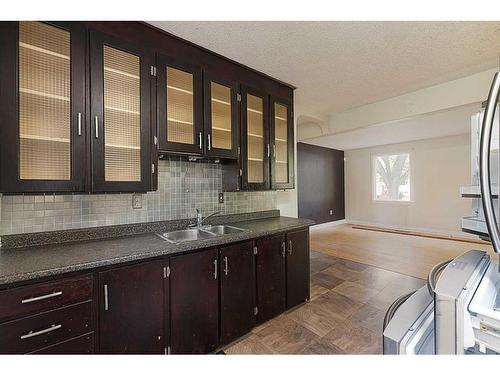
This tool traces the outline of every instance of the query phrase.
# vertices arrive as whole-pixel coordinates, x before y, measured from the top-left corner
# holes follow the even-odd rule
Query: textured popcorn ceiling
[[[165,30],[279,79],[297,86],[296,103],[302,113],[327,115],[365,104],[381,100],[498,66],[500,47],[500,22],[179,22],[149,22]]]

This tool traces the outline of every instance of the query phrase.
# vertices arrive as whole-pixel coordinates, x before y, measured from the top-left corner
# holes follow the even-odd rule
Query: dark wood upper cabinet
[[[285,309],[286,290],[285,289],[285,249],[285,236],[281,234],[270,237],[260,239],[256,241],[257,251],[257,301],[258,313],[257,317],[258,323],[264,322],[282,313]]]
[[[199,354],[212,352],[217,348],[219,341],[219,278],[218,253],[217,249],[210,249],[190,254],[175,256],[170,259],[170,346],[172,354]]]
[[[166,292],[165,287],[166,266],[165,262],[157,261],[122,267],[99,273],[99,349],[101,353],[144,354],[164,353],[166,345],[165,333],[165,303],[164,296]]]
[[[293,113],[292,103],[290,100],[271,96],[270,102],[271,122],[270,127],[272,154],[271,161],[271,189],[289,189],[294,188],[294,136]]]
[[[0,95],[1,99],[0,114],[0,191],[14,193],[47,192],[85,192],[86,143],[85,110],[85,28],[77,23],[57,22],[53,23],[39,22],[0,22],[0,42],[2,46],[0,56]]]
[[[90,122],[92,145],[92,179],[94,192],[144,191],[150,190],[152,181],[151,174],[157,172],[152,170],[151,151],[151,112],[150,89],[151,81],[152,53],[148,50],[101,33],[90,31],[90,88],[91,98]]]
[[[241,94],[241,156],[242,178],[242,190],[265,190],[270,188],[270,153],[271,149],[269,133],[269,104],[268,95],[264,92],[243,86]]]
[[[286,265],[286,308],[289,309],[302,303],[310,299],[310,262],[309,239],[309,230],[299,230],[301,231],[288,232],[286,235],[287,246]]]
[[[160,151],[201,155],[203,151],[204,140],[203,131],[203,102],[202,97],[203,93],[201,68],[193,64],[187,63],[165,55],[159,54],[157,60],[157,108],[158,142]]]
[[[205,70],[203,79],[204,85],[204,123],[206,150],[206,155],[212,157],[229,158],[238,159],[239,137],[239,104],[238,99],[239,95],[239,83],[213,74]]]
[[[256,320],[255,314],[256,300],[256,277],[255,258],[253,248],[253,241],[243,243],[221,248],[220,251],[220,262],[221,284],[220,290],[221,300],[221,340],[223,345],[227,344],[249,332],[255,324]]]

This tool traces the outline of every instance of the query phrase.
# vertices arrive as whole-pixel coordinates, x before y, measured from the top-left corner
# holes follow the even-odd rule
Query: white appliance
[[[383,341],[384,345],[384,354],[481,354],[500,353],[500,271],[498,259],[492,260],[485,251],[471,250],[454,259],[437,265],[429,273],[427,286],[396,300],[387,311],[384,321]],[[473,215],[462,219],[462,229],[467,232],[477,234],[482,238],[490,240],[496,253],[500,251],[500,233],[498,221],[499,151],[499,136],[498,105],[500,90],[500,72],[496,72],[484,110],[472,117],[471,127],[472,133],[471,185],[461,188],[462,197],[472,198]]]

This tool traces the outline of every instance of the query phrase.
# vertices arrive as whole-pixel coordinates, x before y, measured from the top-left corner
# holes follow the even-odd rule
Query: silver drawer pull
[[[108,285],[106,284],[104,284],[104,307],[105,311],[108,311],[109,309]]]
[[[213,263],[214,265],[214,279],[217,279],[218,274],[217,259],[215,259]]]
[[[225,267],[224,268],[224,272],[227,277],[229,269],[228,266],[228,258],[226,255],[224,258]]]
[[[201,151],[202,147],[202,134],[203,133],[199,132],[199,148]]]
[[[28,333],[20,337],[21,339],[22,340],[37,336],[54,331],[61,328],[62,326],[61,324],[55,325],[55,324],[50,327],[39,331],[31,331]]]
[[[59,291],[40,296],[24,299],[20,302],[23,304],[34,302],[51,298],[62,295],[63,294],[62,291]]]
[[[99,130],[98,117],[96,114],[95,119],[95,137],[96,139],[99,138]]]
[[[211,134],[208,134],[207,139],[208,137],[208,149],[210,152],[211,148]]]
[[[82,134],[82,113],[79,112],[78,115],[78,136],[81,136]]]

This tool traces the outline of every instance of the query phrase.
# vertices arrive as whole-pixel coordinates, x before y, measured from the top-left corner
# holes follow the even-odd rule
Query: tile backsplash
[[[273,209],[277,208],[277,196],[275,191],[250,192],[224,192],[224,203],[218,203],[218,195],[222,190],[223,169],[221,165],[203,161],[195,162],[182,161],[175,158],[167,158],[159,161],[158,191],[142,194],[142,209],[132,209],[132,194],[80,194],[60,195],[48,194],[44,195],[6,196],[1,197],[1,208],[0,235],[102,226],[188,218],[195,217],[195,208],[200,208],[204,216],[217,210],[224,214],[241,213]]]

